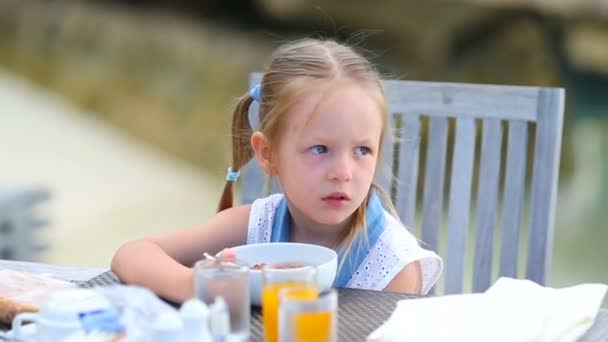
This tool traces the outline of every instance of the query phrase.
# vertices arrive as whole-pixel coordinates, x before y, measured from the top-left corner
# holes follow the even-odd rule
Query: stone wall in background
[[[158,13],[141,14],[123,9],[79,2],[2,0],[0,4],[0,66],[20,73],[67,96],[79,105],[179,157],[221,174],[229,158],[229,128],[231,120],[230,108],[235,98],[247,90],[249,72],[262,68],[273,46],[258,37],[254,39],[247,33],[212,26]]]
[[[352,28],[378,30],[391,54],[398,52],[400,63],[412,63],[412,73],[429,77],[443,74],[446,65],[451,64],[451,52],[462,49],[462,43],[482,42],[489,48],[495,48],[488,41],[496,41],[495,45],[502,45],[501,54],[515,58],[511,64],[525,63],[527,59],[520,55],[523,49],[538,62],[547,53],[552,54],[556,51],[546,51],[547,44],[545,35],[549,25],[560,30],[563,37],[559,44],[568,46],[565,53],[568,60],[584,68],[608,75],[608,2],[604,0],[389,0],[379,3],[366,1],[320,0],[313,7],[308,0],[256,0],[264,12],[280,21],[289,22],[305,22],[345,29]],[[556,78],[549,72],[542,70],[536,73],[534,84],[540,81],[554,83]],[[526,78],[516,73],[512,78],[515,83],[525,82]],[[510,38],[508,32],[515,32],[519,45]],[[478,50],[485,47],[470,45]]]
[[[213,21],[213,11],[199,17],[171,15],[144,7],[130,8],[103,5],[98,1],[37,1],[1,0],[0,5],[0,65],[23,74],[71,98],[77,103],[175,155],[220,174],[228,162],[230,110],[234,98],[246,90],[247,76],[252,70],[260,70],[268,59],[270,52],[279,42],[293,37],[315,35],[334,36],[376,52],[374,60],[389,76],[405,79],[552,86],[568,84],[568,76],[578,69],[608,77],[608,21],[601,11],[565,10],[563,6],[545,6],[543,0],[528,3],[504,0],[386,0],[379,4],[366,1],[320,1],[317,7],[304,0],[268,0],[248,1],[259,7],[255,15],[265,15],[266,26],[241,26]],[[572,153],[566,124],[562,161],[562,179],[568,175]],[[571,120],[572,112],[569,108],[566,119]],[[597,0],[583,0],[587,4]]]

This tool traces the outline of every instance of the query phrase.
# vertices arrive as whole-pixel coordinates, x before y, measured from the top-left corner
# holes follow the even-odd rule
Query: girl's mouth
[[[350,200],[350,199],[346,194],[342,193],[334,193],[322,198],[322,200],[331,207],[340,207]]]

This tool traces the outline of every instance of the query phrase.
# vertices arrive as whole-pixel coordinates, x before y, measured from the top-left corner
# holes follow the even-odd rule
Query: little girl
[[[217,214],[200,226],[163,235],[125,243],[113,256],[112,269],[122,281],[147,287],[163,297],[178,303],[193,296],[192,265],[202,257],[203,252],[217,253],[230,246],[254,243],[284,241],[318,244],[337,250],[339,257],[339,270],[334,286],[425,294],[436,282],[442,270],[442,261],[436,254],[420,247],[415,238],[396,218],[393,206],[383,191],[372,182],[382,155],[382,143],[387,130],[387,108],[378,73],[368,61],[348,47],[329,40],[304,39],[279,47],[275,52],[261,83],[240,99],[234,112],[232,125],[233,143],[232,165],[228,170],[227,181]],[[232,183],[238,179],[239,171],[254,155],[265,174],[276,178],[284,193],[259,199],[248,205],[232,207]],[[253,101],[259,102],[260,125],[254,131],[248,120],[248,110]]]

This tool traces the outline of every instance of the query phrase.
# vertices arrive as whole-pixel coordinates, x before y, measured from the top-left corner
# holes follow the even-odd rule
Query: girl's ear
[[[269,139],[262,133],[258,131],[259,132],[254,132],[251,138],[251,145],[252,149],[261,168],[262,168],[266,175],[270,176],[274,175],[274,172],[272,162],[272,151]]]

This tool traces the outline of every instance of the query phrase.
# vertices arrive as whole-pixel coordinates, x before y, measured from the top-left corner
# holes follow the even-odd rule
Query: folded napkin
[[[367,342],[408,341],[559,341],[576,341],[590,328],[594,321],[608,287],[602,284],[585,284],[559,289],[544,287],[528,280],[507,278],[503,277],[484,293],[453,295],[403,300],[398,302],[395,310],[387,321],[368,336]]]

